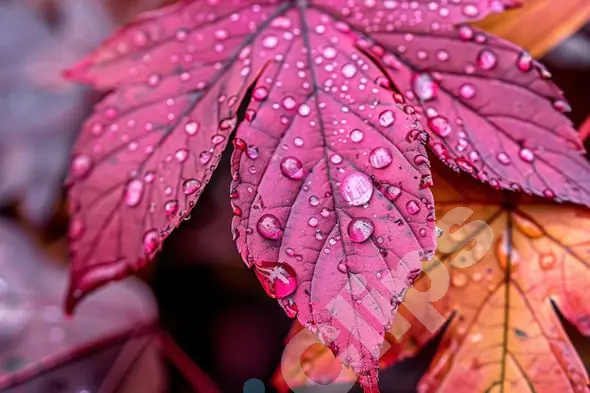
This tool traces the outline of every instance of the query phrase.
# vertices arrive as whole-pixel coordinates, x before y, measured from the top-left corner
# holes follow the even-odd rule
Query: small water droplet
[[[482,49],[479,53],[477,57],[477,63],[480,68],[484,70],[490,70],[494,68],[496,66],[497,62],[497,57],[493,51],[486,49]]]
[[[523,52],[519,57],[517,61],[517,67],[523,72],[528,72],[532,70],[533,63],[533,59],[531,55],[527,52]]]
[[[539,256],[539,264],[542,270],[550,270],[555,266],[556,260],[555,254],[552,252],[546,252],[548,253],[544,253]]]
[[[347,78],[353,78],[357,71],[357,70],[356,66],[353,64],[348,63],[350,64],[346,64],[343,66],[341,71],[343,75]]]
[[[476,91],[473,85],[467,83],[462,85],[461,85],[459,93],[460,93],[461,97],[465,98],[466,99],[470,99],[474,97],[476,93]]]
[[[188,135],[193,136],[199,131],[199,123],[198,123],[194,121],[189,121],[185,126],[185,131]]]
[[[372,221],[367,218],[355,218],[348,224],[348,234],[351,240],[358,243],[361,243],[369,239],[373,233],[374,229],[374,225]]]
[[[419,213],[421,210],[420,206],[419,205],[416,201],[412,200],[411,200],[407,202],[406,207],[407,212],[411,215],[415,215]]]
[[[498,161],[499,162],[504,165],[508,165],[512,162],[511,161],[507,154],[502,152],[500,153],[498,153],[496,157]]]
[[[166,215],[169,217],[175,216],[179,209],[179,205],[178,201],[174,200],[170,200],[165,203],[164,208]]]
[[[427,101],[431,100],[435,98],[437,94],[437,86],[430,74],[426,73],[421,73],[415,75],[413,79],[413,90],[416,96],[422,101]]]
[[[125,202],[127,206],[134,207],[138,205],[141,201],[143,197],[144,191],[144,186],[142,181],[136,179],[129,182],[126,189],[125,194]]]
[[[294,157],[287,157],[282,160],[280,165],[282,174],[290,179],[296,180],[300,180],[304,177],[304,172],[302,164],[300,160]]]
[[[94,165],[92,159],[88,156],[83,154],[81,155],[77,155],[73,158],[71,166],[71,172],[72,176],[76,179],[83,179],[89,174],[92,169]]]
[[[458,288],[461,288],[466,286],[468,282],[468,277],[465,273],[461,272],[457,272],[452,275],[451,281],[452,285]]]
[[[259,220],[257,224],[257,229],[260,234],[264,237],[268,239],[275,240],[280,239],[283,233],[279,219],[275,216],[271,214],[264,214]]]
[[[519,153],[519,157],[524,161],[530,163],[534,161],[535,157],[533,151],[527,148],[522,148]]]
[[[362,141],[364,137],[364,135],[362,131],[358,129],[355,129],[351,131],[350,136],[351,141],[355,143],[358,143]]]
[[[161,237],[159,233],[156,229],[152,229],[144,234],[143,241],[144,248],[144,252],[148,255],[155,253],[158,249],[160,245],[161,241]]]

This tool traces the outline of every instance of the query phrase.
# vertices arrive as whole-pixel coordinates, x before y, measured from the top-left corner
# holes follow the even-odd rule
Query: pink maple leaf
[[[447,1],[371,1],[185,0],[142,17],[125,27],[68,74],[101,89],[112,89],[87,122],[75,148],[70,177],[72,275],[68,309],[93,288],[140,269],[159,249],[164,239],[187,217],[213,172],[234,129],[232,204],[234,208],[233,230],[242,258],[255,272],[268,294],[278,299],[285,311],[317,334],[347,364],[357,372],[366,391],[376,391],[377,362],[383,337],[408,286],[420,271],[420,259],[434,250],[431,178],[423,142],[428,139],[412,106],[406,105],[394,86],[400,86],[410,99],[418,98],[419,108],[433,132],[431,147],[449,163],[474,173],[500,173],[500,186],[516,184],[529,191],[584,202],[585,183],[577,176],[567,183],[535,146],[550,145],[541,152],[551,156],[556,148],[566,165],[581,167],[577,140],[566,119],[551,106],[565,107],[552,85],[536,71],[538,66],[506,43],[457,25],[516,4],[512,1],[471,0]],[[481,166],[476,167],[470,150],[457,148],[468,140],[486,144],[487,151],[477,150]],[[497,158],[504,153],[512,163],[515,153],[527,158],[528,173],[518,164],[507,165]],[[538,106],[549,112],[540,119],[525,111]],[[494,127],[488,126],[496,112],[504,120]],[[458,95],[464,93],[476,102],[468,107]],[[514,92],[515,100],[496,100],[508,91]],[[525,143],[508,149],[506,139]],[[441,149],[441,141],[448,141],[449,147]]]

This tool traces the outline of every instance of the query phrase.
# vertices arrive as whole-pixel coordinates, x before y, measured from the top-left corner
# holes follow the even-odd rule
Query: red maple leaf
[[[87,291],[137,270],[158,251],[164,239],[187,217],[215,168],[232,132],[236,129],[231,196],[235,214],[233,228],[240,253],[259,278],[268,294],[278,299],[287,313],[317,333],[345,363],[353,367],[367,391],[375,390],[378,350],[404,292],[419,272],[421,258],[434,250],[431,178],[423,143],[428,139],[412,106],[405,105],[396,85],[411,99],[418,98],[432,132],[431,147],[448,162],[499,185],[581,202],[588,202],[586,166],[582,166],[579,144],[565,117],[553,108],[566,105],[533,61],[510,45],[466,27],[455,26],[515,4],[511,1],[372,1],[187,0],[145,15],[119,32],[69,73],[72,77],[112,91],[87,122],[75,148],[70,180],[72,283],[68,299],[69,310]],[[559,159],[571,178],[546,162]],[[509,93],[515,100],[497,99]]]

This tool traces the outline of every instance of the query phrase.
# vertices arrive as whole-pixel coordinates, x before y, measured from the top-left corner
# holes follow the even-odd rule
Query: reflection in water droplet
[[[179,205],[178,201],[174,200],[169,200],[171,201],[166,202],[164,206],[164,209],[167,216],[170,217],[175,216],[179,209]]]
[[[257,229],[260,234],[264,237],[268,239],[277,240],[282,236],[283,232],[279,219],[275,216],[271,214],[264,214],[259,220],[257,224]]]
[[[490,70],[492,69],[496,66],[497,62],[497,57],[493,51],[487,49],[483,49],[478,55],[477,59],[477,63],[480,68],[484,70]]]
[[[430,74],[426,73],[422,73],[414,76],[413,81],[413,90],[416,96],[422,101],[427,101],[431,100],[435,98],[437,94],[437,86]]]
[[[429,119],[428,124],[430,128],[433,132],[441,137],[446,137],[452,132],[452,128],[450,124],[446,118],[441,116],[436,116]]]
[[[300,160],[294,157],[287,157],[282,160],[280,165],[282,174],[288,178],[295,180],[299,180],[303,178],[304,172],[302,164]]]
[[[191,195],[197,192],[201,187],[201,182],[196,179],[187,179],[183,184],[183,192],[187,195]]]
[[[297,289],[297,282],[296,275],[292,267],[285,263],[265,262],[255,263],[254,268],[255,272],[267,294],[274,298],[284,298],[292,294]]]
[[[364,174],[356,172],[349,175],[344,179],[340,187],[341,194],[347,203],[352,206],[360,206],[368,203],[372,196],[373,192],[373,184],[368,176]]]
[[[411,200],[407,202],[406,207],[407,212],[411,215],[415,215],[419,213],[421,210],[420,206],[419,205],[416,201],[412,200]]]
[[[377,169],[387,168],[392,162],[392,158],[391,149],[384,147],[378,147],[371,151],[370,156],[369,154],[369,159],[371,166]]]
[[[348,224],[348,234],[351,240],[358,243],[361,243],[369,239],[373,233],[374,229],[374,225],[372,221],[367,218],[355,218]]]
[[[144,186],[142,181],[135,179],[128,183],[125,193],[125,202],[127,206],[132,207],[138,206],[143,197],[144,191]]]
[[[379,118],[378,120],[380,125],[384,127],[388,127],[392,126],[395,122],[395,116],[392,110],[387,110],[380,113]]]

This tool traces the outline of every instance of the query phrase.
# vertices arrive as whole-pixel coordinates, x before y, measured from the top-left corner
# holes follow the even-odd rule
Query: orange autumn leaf
[[[407,293],[392,328],[386,338],[391,347],[381,358],[382,369],[408,356],[414,355],[450,320],[435,358],[419,386],[420,393],[440,393],[453,392],[461,385],[466,392],[517,393],[553,393],[588,392],[586,373],[579,357],[562,327],[551,302],[585,335],[590,335],[590,294],[585,289],[585,283],[590,282],[590,210],[576,206],[555,204],[521,194],[496,191],[469,178],[451,173],[445,168],[437,168],[433,190],[437,201],[437,225],[441,230],[437,258],[425,263],[422,275]],[[354,374],[344,374],[336,381],[328,376],[342,366],[327,348],[313,345],[299,358],[291,358],[286,366],[279,367],[272,382],[280,393],[290,392],[285,380],[289,379],[291,387],[308,385],[315,382],[340,383],[356,380]],[[286,342],[304,329],[296,324]]]
[[[519,9],[509,12],[493,15],[476,24],[485,30],[491,32],[527,49],[536,57],[541,57],[561,41],[575,32],[590,20],[590,0],[523,0],[523,6]]]
[[[586,336],[590,335],[590,292],[586,290],[590,277],[590,211],[582,207],[553,204],[519,194],[495,192],[466,178],[451,174],[436,179],[434,190],[437,207],[438,226],[444,230],[439,240],[438,258],[425,264],[423,275],[408,294],[404,306],[395,322],[393,332],[401,339],[394,350],[399,352],[398,359],[412,354],[432,337],[432,331],[453,316],[429,371],[419,383],[420,393],[455,392],[459,386],[468,392],[541,393],[588,392],[588,378],[578,355],[565,333],[551,302]],[[431,302],[411,300],[417,293],[421,296],[442,290],[446,293],[431,295]],[[469,209],[471,216],[463,222],[466,216],[452,217],[462,209]]]

